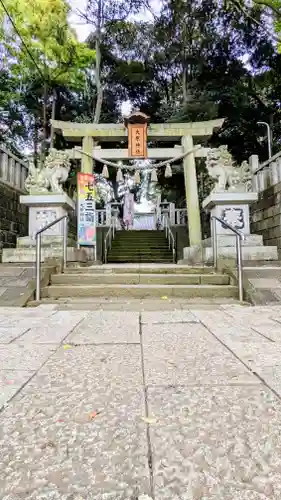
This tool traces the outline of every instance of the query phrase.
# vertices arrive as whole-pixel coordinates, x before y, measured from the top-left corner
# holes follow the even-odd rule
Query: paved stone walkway
[[[233,304],[214,309],[201,309],[158,311],[60,311],[53,305],[44,305],[34,309],[0,308],[0,500],[134,500],[151,497],[156,500],[281,500],[281,307],[244,307]]]

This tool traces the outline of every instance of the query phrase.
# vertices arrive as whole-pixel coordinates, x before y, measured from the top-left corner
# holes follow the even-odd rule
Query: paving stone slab
[[[24,322],[29,325],[29,329],[20,339],[21,343],[46,344],[56,344],[61,343],[74,328],[86,317],[87,313],[79,311],[80,312],[74,311],[69,313],[53,311],[50,310],[50,316],[45,319],[39,316],[22,320],[20,324]],[[45,313],[49,313],[47,309]],[[0,329],[1,327],[1,321],[0,323]]]
[[[24,371],[18,371],[10,370],[4,371],[0,370],[0,408],[10,400],[20,389],[30,378],[32,376],[32,372]]]
[[[258,366],[255,370],[265,383],[272,389],[281,397],[281,359],[279,365],[271,366]]]
[[[202,387],[184,388],[148,388],[149,412],[155,419],[155,424],[150,425],[150,435],[153,457],[155,500],[180,500],[184,499],[197,500],[279,500],[281,496],[281,470],[280,465],[281,443],[281,401],[268,390],[253,385],[253,387],[220,387],[206,388]]]
[[[174,323],[170,324],[165,322],[158,324],[144,324],[142,327],[142,341],[144,346],[153,342],[169,344],[174,345],[178,345],[178,343],[189,344],[202,341],[211,343],[216,346],[218,342],[202,324],[198,323]]]
[[[172,325],[163,325],[143,326],[143,343],[145,376],[147,385],[197,385],[259,383],[258,378],[251,374],[242,363],[238,360],[205,329],[201,325],[183,324],[185,325],[176,324]]]
[[[51,315],[50,320],[51,322],[59,324],[67,324],[65,323],[72,324],[77,325],[77,324],[88,316],[88,311],[76,311],[74,310],[70,312],[62,311],[56,311]]]
[[[175,310],[173,311],[167,311],[143,312],[141,316],[141,322],[144,324],[148,323],[152,324],[165,323],[186,323],[190,322],[195,323],[200,321],[191,311],[187,310]]]
[[[13,318],[5,317],[0,318],[0,329],[3,330],[11,328],[12,329],[20,328],[26,331],[32,327],[36,327],[37,326],[46,324],[46,319],[48,318],[23,318],[15,316],[11,317]]]
[[[275,305],[269,306],[243,307],[239,308],[235,305],[227,307],[228,306],[222,306],[222,307],[230,318],[238,318],[241,320],[254,321],[258,319],[265,321],[268,319],[271,319],[274,314],[281,317],[281,310],[280,306],[273,306]]]
[[[100,387],[96,385],[91,391],[73,392],[66,394],[58,393],[55,398],[51,394],[43,393],[25,395],[19,400],[13,400],[0,416],[0,462],[1,466],[0,489],[0,499],[10,495],[18,495],[20,499],[28,500],[73,498],[111,500],[136,498],[142,493],[149,493],[148,448],[147,450],[146,425],[142,419],[144,412],[144,400],[142,388],[132,387]]]
[[[28,330],[28,326],[10,326],[5,328],[0,324],[0,344],[8,344],[14,340],[19,338],[21,336]]]
[[[6,294],[5,293],[7,290],[8,289],[4,287],[0,287],[0,297],[4,295],[2,294]]]
[[[42,307],[31,308],[13,307],[0,306],[0,318],[7,316],[10,317],[16,316],[24,318],[28,317],[47,317],[53,314],[54,312],[54,308],[50,308]]]
[[[2,370],[14,370],[33,371],[38,370],[47,359],[53,354],[57,347],[53,345],[45,345],[39,346],[33,345],[32,348],[29,344],[24,345],[13,343],[6,345],[0,345],[0,366]]]
[[[238,317],[233,318],[226,314],[218,314],[217,311],[196,311],[196,315],[201,321],[204,326],[212,333],[222,341],[229,339],[243,341],[247,342],[250,341],[255,342],[253,341],[260,342],[261,340],[261,336],[254,327],[251,326],[250,320],[246,321],[245,319],[243,320]]]
[[[33,314],[29,314],[23,309],[20,311],[13,311],[13,307],[9,308],[10,307],[6,308],[4,312],[0,311],[0,321],[1,323],[8,322],[31,321],[38,320],[38,322],[44,318],[48,318],[51,314]],[[11,311],[8,310],[11,309]]]
[[[67,339],[67,341],[76,344],[127,343],[140,343],[139,328],[139,313],[135,312],[121,311],[91,311],[88,315],[74,330],[72,334]]]
[[[57,351],[40,370],[24,390],[28,392],[45,392],[53,394],[75,392],[79,395],[83,391],[90,391],[99,387],[101,392],[106,392],[112,387],[127,387],[134,386],[141,387],[143,383],[140,345],[124,345],[71,346],[67,345],[60,347]]]
[[[279,365],[281,360],[281,345],[277,343],[264,340],[259,343],[253,342],[244,343],[240,342],[227,341],[227,345],[235,354],[237,356],[253,370],[259,366],[272,366]]]
[[[272,308],[272,310],[270,314],[269,313],[269,317],[275,321],[280,322],[281,322],[281,308],[279,305],[278,308]]]
[[[281,326],[280,322],[279,324],[272,320],[268,319],[267,321],[264,321],[252,323],[252,328],[263,336],[275,342],[281,342]]]
[[[249,279],[249,281],[255,288],[266,289],[272,289],[281,288],[281,284],[280,280],[273,278],[253,278]]]
[[[17,267],[5,267],[1,265],[0,269],[0,273],[2,277],[6,277],[7,276],[12,278],[21,276],[25,271],[25,268]]]
[[[270,317],[270,314],[250,314],[246,312],[243,314],[238,315],[234,314],[232,316],[235,323],[238,334],[236,336],[240,342],[242,335],[245,331],[245,340],[249,335],[249,341],[260,341],[259,337],[258,337],[252,332],[257,332],[261,336],[265,337],[273,341],[280,342],[281,340],[281,322],[279,322]],[[210,329],[216,334],[215,330],[217,327],[217,323]],[[210,321],[207,320],[208,326],[209,326]],[[247,330],[250,333],[247,336]],[[245,323],[247,326],[245,329]]]
[[[266,340],[264,336],[263,336],[254,328],[247,327],[245,328],[238,325],[218,324],[213,324],[206,322],[208,323],[204,323],[208,328],[210,332],[218,338],[221,342],[225,343],[235,341],[248,343],[249,342],[253,343],[254,341],[258,344],[264,340]]]
[[[17,279],[19,278],[14,279],[8,278],[10,277],[6,277],[4,278],[0,278],[0,286],[7,287],[27,287],[30,280],[29,278],[25,278]]]
[[[38,344],[59,344],[64,341],[69,334],[73,330],[73,326],[68,326],[44,325],[44,324],[40,327],[36,326],[29,329],[20,339],[21,343]],[[0,340],[1,342],[1,335]]]

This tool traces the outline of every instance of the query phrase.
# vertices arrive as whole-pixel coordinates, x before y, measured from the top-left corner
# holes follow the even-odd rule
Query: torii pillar
[[[193,246],[201,244],[202,237],[199,201],[195,159],[194,153],[190,153],[184,157],[183,162],[184,175],[186,199],[187,212],[188,216],[189,244]],[[181,141],[184,152],[193,149],[193,137],[189,135],[187,136],[183,136]]]
[[[93,161],[92,157],[94,145],[94,140],[92,136],[84,136],[82,140],[82,151],[87,154],[82,155],[81,162],[81,172],[91,174],[93,173]]]

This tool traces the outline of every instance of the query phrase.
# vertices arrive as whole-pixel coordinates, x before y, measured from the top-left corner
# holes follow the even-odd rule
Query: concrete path
[[[44,305],[37,308],[0,308],[0,500],[136,500],[152,498],[156,500],[281,500],[281,307],[244,307],[233,304],[210,309],[199,308],[155,311],[89,311],[83,310],[61,311],[54,305]]]

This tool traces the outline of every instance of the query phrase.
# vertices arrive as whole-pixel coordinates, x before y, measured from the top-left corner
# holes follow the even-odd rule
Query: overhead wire
[[[26,51],[29,56],[40,74],[44,81],[46,81],[47,80],[46,75],[45,76],[36,62],[32,54],[27,45],[23,39],[14,21],[5,4],[3,0],[0,0],[0,4],[1,4],[5,12],[15,31],[19,37]]]

